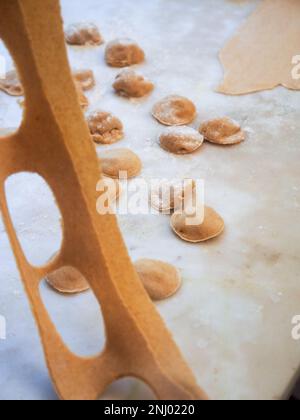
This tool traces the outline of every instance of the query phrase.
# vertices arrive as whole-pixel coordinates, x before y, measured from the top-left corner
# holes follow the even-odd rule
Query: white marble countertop
[[[124,121],[126,138],[114,147],[130,147],[143,159],[145,177],[189,177],[205,179],[207,203],[225,217],[226,233],[218,239],[202,245],[190,245],[177,239],[170,230],[168,216],[119,216],[120,224],[133,259],[141,257],[159,258],[174,264],[180,268],[184,282],[182,290],[173,298],[157,306],[201,385],[213,399],[278,399],[287,397],[300,369],[300,342],[291,339],[292,318],[300,312],[300,285],[299,280],[300,258],[300,143],[300,93],[279,88],[272,91],[237,97],[227,97],[214,92],[223,74],[218,59],[218,52],[259,2],[255,1],[197,0],[108,0],[61,0],[66,24],[84,20],[96,21],[107,41],[124,36],[137,40],[146,50],[147,62],[137,69],[155,81],[156,91],[148,99],[131,101],[119,98],[113,94],[111,86],[117,71],[107,67],[104,61],[104,46],[93,49],[69,48],[72,68],[93,68],[98,86],[88,94],[91,104],[90,110],[100,108],[112,111]],[[4,229],[0,226],[0,315],[6,318],[7,340],[0,340],[0,399],[55,399],[36,330]],[[247,142],[232,148],[221,148],[207,144],[197,154],[186,157],[176,157],[161,150],[157,143],[157,137],[162,128],[151,117],[150,110],[156,100],[173,93],[185,95],[197,104],[199,117],[193,125],[197,127],[205,119],[226,115],[236,118],[247,130]],[[9,197],[18,234],[30,260],[37,264],[44,263],[59,246],[60,232],[59,221],[52,202],[36,178],[27,175],[10,180]],[[73,350],[84,355],[94,354],[103,344],[103,328],[93,296],[89,293],[67,298],[56,294],[43,285],[43,296],[62,335]],[[0,128],[16,127],[21,119],[22,111],[17,100],[0,93]],[[134,381],[123,380],[109,389],[104,398],[145,398],[149,392]],[[1,44],[0,53],[6,54]]]

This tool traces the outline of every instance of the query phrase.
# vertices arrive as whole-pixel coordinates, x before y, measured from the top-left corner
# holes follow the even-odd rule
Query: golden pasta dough
[[[223,145],[232,145],[240,143],[245,140],[246,136],[244,131],[243,131],[238,123],[229,118],[225,117],[208,121],[202,124],[199,131],[204,137],[208,141],[212,143]]]
[[[197,112],[195,105],[188,99],[181,96],[173,95],[167,97],[155,104],[153,108],[152,115],[161,123],[168,126],[174,126],[185,125],[191,123],[195,119]]]
[[[145,59],[145,54],[143,50],[139,46],[136,42],[126,38],[124,39],[117,39],[112,41],[108,44],[105,52],[105,56],[107,64],[113,67],[120,68],[142,63]]]
[[[178,212],[174,213],[171,219],[171,226],[173,230],[179,237],[185,241],[194,243],[203,242],[216,237],[220,235],[224,231],[225,225],[223,219],[211,208],[205,206],[204,216],[204,220],[200,223],[189,224],[188,218],[193,216],[189,216],[184,212]]]
[[[179,290],[182,284],[182,280],[179,272],[176,268],[171,265],[161,261],[155,260],[145,259],[141,259],[135,263],[135,267],[140,278],[143,284],[151,299],[155,301],[163,300],[172,296]]]
[[[123,130],[123,125],[121,121],[116,117],[111,114],[111,113],[99,110],[92,113],[88,116],[87,120],[90,131],[94,142],[102,144],[112,144],[122,139],[124,135]]]
[[[98,28],[95,24],[91,23],[86,22],[73,24],[68,27],[65,32],[65,37],[66,41],[69,45],[84,46],[97,46],[103,44],[104,41],[100,33]]]
[[[143,76],[137,73],[132,70],[124,70],[117,76],[113,86],[116,92],[121,96],[132,98],[140,98],[145,96],[151,93],[154,88],[154,84],[149,80]]]
[[[258,6],[238,30],[234,37],[230,39],[220,53],[220,60],[224,68],[224,79],[217,91],[231,95],[240,95],[274,88],[281,85],[289,89],[300,90],[300,81],[297,70],[298,57],[300,52],[299,46],[300,34],[300,0],[265,0],[258,2]]]
[[[5,78],[3,79],[0,78],[0,90],[4,91],[6,93],[11,96],[22,96],[25,94],[17,73],[14,69],[6,74]]]
[[[133,152],[129,149],[124,148],[120,149],[115,149],[107,151],[101,152],[100,159],[102,170],[105,176],[112,178],[118,178],[122,177],[132,178],[140,174],[142,167],[142,163],[139,157]]]
[[[196,130],[190,127],[184,126],[180,127],[170,127],[164,132],[160,135],[160,144],[163,149],[169,152],[176,154],[189,154],[194,152],[199,149],[202,145],[204,141],[204,137]]]

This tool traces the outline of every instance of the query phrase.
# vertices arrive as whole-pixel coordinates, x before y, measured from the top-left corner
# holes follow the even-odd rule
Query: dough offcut
[[[281,85],[289,89],[300,90],[300,79],[294,78],[292,73],[297,63],[292,64],[293,57],[300,55],[300,0],[264,0],[236,35],[229,42],[221,52],[220,56],[225,72],[224,80],[217,90],[221,93],[236,95],[250,93],[274,88]]]

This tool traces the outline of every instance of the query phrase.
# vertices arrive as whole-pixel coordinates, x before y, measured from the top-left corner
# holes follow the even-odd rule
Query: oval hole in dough
[[[42,300],[48,312],[51,319],[65,343],[76,355],[83,357],[91,357],[101,353],[104,348],[105,342],[105,334],[104,323],[99,303],[91,291],[85,293],[66,296],[55,292],[48,284],[45,279],[40,284],[40,292]],[[77,271],[78,275],[82,275]]]
[[[8,206],[13,223],[24,253],[29,263],[35,266],[40,266],[44,265],[60,250],[63,236],[61,222],[61,215],[52,192],[45,180],[40,176],[34,173],[22,172],[11,176],[6,180],[5,189]]]
[[[6,111],[2,115],[4,123],[0,128],[0,138],[9,134],[12,134],[18,130],[23,120],[24,109],[25,109],[24,91],[16,71],[16,67],[11,55],[5,46],[1,45],[0,62],[0,104],[1,109]]]

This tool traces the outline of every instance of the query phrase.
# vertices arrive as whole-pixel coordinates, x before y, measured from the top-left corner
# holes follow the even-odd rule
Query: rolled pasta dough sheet
[[[300,0],[264,0],[238,32],[227,44],[221,52],[219,56],[225,72],[223,83],[218,88],[218,92],[233,95],[245,94],[274,88],[281,85],[289,89],[300,90]]]

